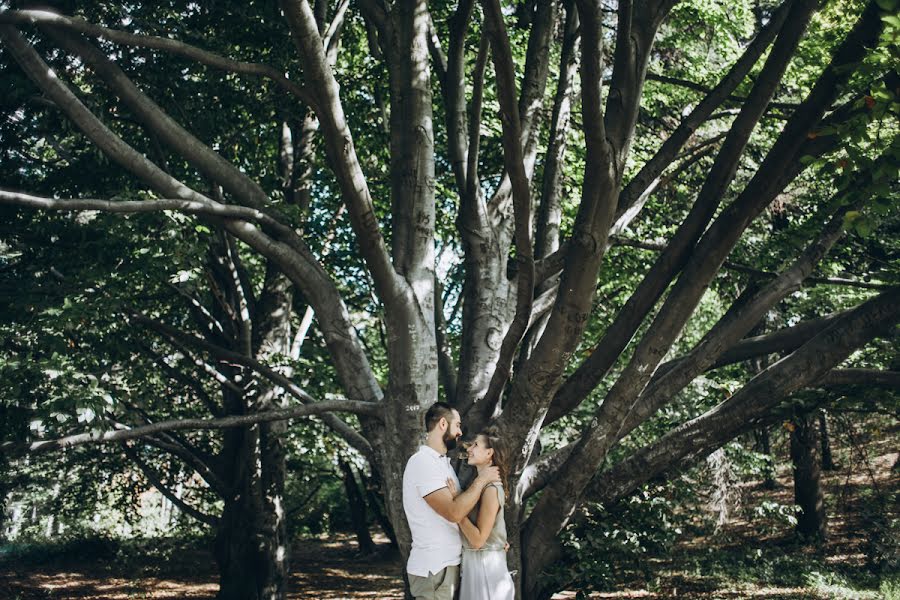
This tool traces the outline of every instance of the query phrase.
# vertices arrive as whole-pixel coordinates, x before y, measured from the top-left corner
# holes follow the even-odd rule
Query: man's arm
[[[454,497],[449,487],[439,489],[423,497],[429,506],[445,519],[454,523],[459,523],[474,507],[478,501],[485,486],[493,482],[499,481],[499,470],[495,467],[489,467],[483,474],[479,475],[465,491]]]

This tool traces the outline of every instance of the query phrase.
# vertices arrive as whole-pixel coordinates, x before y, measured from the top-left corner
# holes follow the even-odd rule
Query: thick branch
[[[647,68],[656,32],[674,2],[634,2],[630,0],[619,0],[615,50],[605,114],[607,135],[614,155],[620,179],[632,142]]]
[[[373,202],[366,179],[361,169],[351,133],[346,121],[339,95],[339,87],[328,61],[312,10],[306,0],[281,0],[281,6],[304,64],[304,73],[316,100],[312,105],[320,122],[326,149],[342,192],[343,199],[347,203],[352,225],[363,256],[372,274],[379,297],[389,309],[394,307],[402,281],[394,270],[375,214]]]
[[[710,366],[727,350],[747,335],[772,307],[792,292],[800,288],[801,284],[831,248],[843,235],[844,215],[854,206],[846,206],[837,210],[820,234],[791,265],[775,278],[749,297],[735,303],[692,350],[674,367],[651,383],[634,403],[616,435],[618,440],[649,417]]]
[[[164,421],[128,429],[121,429],[110,431],[95,431],[72,435],[53,440],[37,441],[23,446],[10,442],[4,442],[0,447],[3,452],[12,457],[24,454],[35,454],[87,444],[95,444],[136,439],[164,432],[180,430],[217,430],[291,419],[330,412],[346,412],[373,417],[380,415],[380,406],[370,402],[347,400],[326,400],[318,402],[282,409],[214,419],[185,419]]]
[[[844,369],[834,369],[815,382],[815,387],[834,387],[851,385],[883,387],[896,390],[900,388],[900,371],[892,371],[864,368],[848,368]]]
[[[730,398],[706,413],[678,427],[595,478],[586,494],[593,500],[609,501],[622,496],[649,479],[690,460],[696,460],[723,444],[764,416],[790,394],[805,387],[818,385],[820,379],[855,350],[900,320],[900,288],[894,288],[850,311],[789,356],[777,362],[755,377]],[[839,373],[834,379],[842,379]]]
[[[484,0],[486,16],[487,33],[490,37],[501,110],[504,165],[512,183],[514,211],[516,258],[518,265],[515,315],[502,341],[496,367],[483,401],[482,416],[490,418],[508,380],[515,352],[528,326],[532,310],[535,274],[531,238],[532,225],[530,184],[526,172],[522,144],[522,132],[519,109],[516,102],[514,65],[499,0]]]
[[[561,216],[560,198],[561,194],[562,169],[566,148],[567,135],[569,126],[579,38],[577,13],[572,0],[566,3],[566,17],[560,61],[559,74],[552,112],[548,147],[545,156],[540,199],[537,217],[535,241],[535,256],[541,260],[559,248],[559,231]],[[544,281],[538,277],[538,282]]]
[[[456,181],[457,187],[461,196],[466,193],[467,169],[466,161],[469,148],[467,137],[465,60],[465,40],[475,0],[461,0],[449,22],[449,39],[444,76],[441,80],[441,87],[444,98],[449,157]],[[439,50],[436,44],[431,44],[433,57]],[[473,85],[483,84],[483,80],[478,82],[478,68]],[[473,97],[477,91],[473,89]]]

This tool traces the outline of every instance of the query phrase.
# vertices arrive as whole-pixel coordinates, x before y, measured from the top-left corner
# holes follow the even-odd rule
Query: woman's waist
[[[495,552],[506,552],[505,544],[501,545],[494,545],[494,544],[483,546],[480,548],[476,549],[464,544],[463,547],[463,553],[471,552],[472,553]]]

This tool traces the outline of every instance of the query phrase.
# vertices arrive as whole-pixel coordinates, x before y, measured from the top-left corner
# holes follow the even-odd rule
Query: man
[[[459,490],[459,483],[446,452],[455,448],[462,434],[460,414],[444,402],[437,402],[428,409],[425,416],[426,442],[408,461],[403,476],[403,504],[412,535],[412,547],[407,565],[411,593],[419,600],[452,600],[457,590],[462,547],[458,524],[476,505],[485,486],[499,480],[499,470],[495,467],[488,468],[474,480],[467,490],[453,498],[447,483],[449,477]]]

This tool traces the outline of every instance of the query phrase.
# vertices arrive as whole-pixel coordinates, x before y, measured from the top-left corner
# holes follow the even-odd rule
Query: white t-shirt
[[[412,535],[412,547],[407,565],[407,572],[414,575],[426,577],[431,573],[436,573],[447,566],[460,564],[462,547],[458,525],[443,518],[426,503],[424,496],[447,486],[446,479],[451,477],[459,490],[459,480],[450,465],[450,459],[424,444],[408,461],[403,475],[403,505]]]

